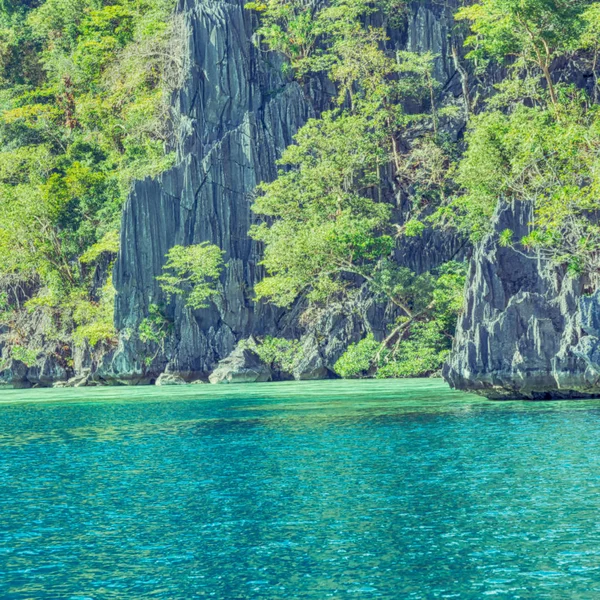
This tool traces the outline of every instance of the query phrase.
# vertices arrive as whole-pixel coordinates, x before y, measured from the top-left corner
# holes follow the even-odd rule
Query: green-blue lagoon
[[[494,402],[454,392],[438,380],[391,381],[329,381],[228,386],[201,385],[166,388],[106,388],[0,391],[0,599],[15,599],[196,598],[396,598],[401,599],[470,598],[600,599],[600,401],[579,401],[544,403]]]

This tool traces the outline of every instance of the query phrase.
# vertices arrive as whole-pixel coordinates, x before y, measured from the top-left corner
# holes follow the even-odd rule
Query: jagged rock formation
[[[459,320],[452,356],[443,373],[448,382],[455,388],[477,392],[490,398],[546,399],[579,397],[600,394],[600,331],[598,320],[600,312],[600,296],[584,297],[584,282],[579,278],[570,277],[544,260],[519,248],[501,247],[498,243],[498,234],[506,229],[513,230],[517,240],[528,233],[532,207],[525,202],[499,208],[494,220],[493,231],[477,248],[471,260],[464,312]]]
[[[217,368],[213,371],[209,377],[210,383],[215,384],[244,383],[265,382],[271,380],[272,376],[270,368],[262,362],[260,357],[253,349],[237,345],[239,346],[226,358],[220,361]]]
[[[186,84],[179,94],[178,104],[182,125],[178,143],[181,162],[158,179],[138,182],[125,209],[122,231],[122,250],[116,266],[115,281],[117,290],[116,321],[119,330],[135,331],[151,303],[164,304],[165,300],[154,277],[161,272],[165,253],[176,244],[186,245],[209,240],[225,250],[228,263],[220,305],[193,312],[177,299],[167,306],[167,315],[174,323],[177,349],[170,351],[169,370],[194,378],[209,371],[218,360],[231,352],[238,338],[251,330],[271,331],[280,315],[269,306],[253,307],[250,298],[252,287],[258,277],[260,250],[247,234],[251,221],[249,207],[253,190],[260,180],[275,177],[275,158],[291,142],[294,132],[314,113],[298,83],[284,81],[277,68],[270,68],[251,43],[252,27],[251,18],[241,2],[182,2],[189,38],[189,60]],[[144,371],[141,348],[120,348],[112,367],[119,377],[135,379]]]
[[[240,362],[234,350],[241,339],[265,335],[302,338],[302,357],[293,374],[298,380],[330,377],[333,365],[348,346],[371,330],[379,340],[399,313],[392,307],[379,304],[363,289],[354,305],[331,306],[306,328],[301,323],[302,305],[287,311],[252,301],[252,289],[263,274],[259,263],[262,249],[246,235],[252,220],[250,205],[256,183],[276,177],[276,160],[306,120],[329,107],[335,92],[327,80],[315,78],[302,85],[282,75],[280,57],[260,51],[251,43],[256,18],[243,8],[245,0],[179,0],[186,59],[183,86],[173,100],[176,126],[174,145],[178,157],[176,166],[157,178],[137,182],[124,209],[120,252],[115,270],[116,324],[120,336],[117,349],[78,347],[64,349],[68,341],[48,339],[44,311],[34,312],[18,324],[30,346],[39,351],[35,364],[28,365],[12,356],[13,331],[0,329],[0,383],[18,387],[47,386],[57,382],[74,385],[177,383],[204,380],[221,360],[222,371]],[[492,398],[565,398],[600,393],[600,295],[584,296],[584,283],[521,251],[498,246],[498,232],[512,228],[517,238],[526,233],[530,207],[524,204],[502,208],[495,217],[494,232],[476,250],[471,262],[465,310],[459,321],[453,355],[443,374],[455,388],[476,391]],[[443,86],[443,100],[470,109],[465,99],[466,81],[459,76],[453,57],[461,46],[451,20],[458,1],[414,0],[401,26],[389,32],[390,42],[398,48],[436,53],[435,74]],[[206,241],[225,249],[228,266],[222,278],[220,299],[205,310],[190,311],[178,297],[168,303],[154,278],[161,273],[167,251],[176,244],[187,245]],[[464,256],[464,242],[450,234],[431,230],[397,248],[395,260],[417,272],[427,271],[452,258]],[[136,334],[151,304],[162,305],[173,327],[170,336],[161,347],[147,347]],[[589,89],[593,81],[570,65],[556,65],[562,78]],[[445,132],[458,139],[466,120],[442,123]],[[395,205],[398,223],[402,223],[404,198],[389,198]],[[98,290],[105,282],[106,268],[98,273]],[[486,84],[472,97],[489,93]],[[19,291],[24,301],[31,292]],[[502,74],[490,74],[488,83]]]
[[[334,92],[327,80],[313,79],[303,87],[282,75],[280,60],[275,55],[258,51],[251,41],[255,17],[243,7],[245,1],[181,0],[179,8],[183,15],[188,39],[185,83],[176,100],[178,165],[158,178],[137,182],[124,211],[120,254],[115,268],[116,326],[122,332],[117,352],[98,367],[99,378],[126,383],[151,383],[165,369],[190,381],[207,375],[219,361],[231,353],[239,339],[265,334],[295,337],[305,332],[306,363],[295,376],[302,378],[325,377],[346,346],[364,335],[346,309],[330,311],[316,330],[304,332],[298,321],[299,308],[287,313],[272,306],[252,301],[252,289],[263,274],[258,263],[262,250],[246,235],[253,218],[249,207],[256,184],[276,177],[276,160],[306,120],[328,107]],[[179,298],[167,303],[155,279],[161,272],[166,252],[176,244],[187,245],[204,241],[215,243],[225,250],[228,267],[223,277],[221,299],[206,310],[190,311]],[[436,66],[437,75],[457,97],[461,93],[449,46],[452,7],[442,7],[434,2],[415,2],[404,28],[390,33],[395,45],[414,50],[430,50],[439,55]],[[166,315],[173,323],[173,336],[148,367],[144,359],[145,348],[134,334],[152,303],[165,306]],[[422,247],[398,251],[401,261],[418,270],[429,268],[457,254],[461,244],[450,236],[426,236]],[[362,311],[369,312],[373,330],[382,332],[394,313],[366,298]]]

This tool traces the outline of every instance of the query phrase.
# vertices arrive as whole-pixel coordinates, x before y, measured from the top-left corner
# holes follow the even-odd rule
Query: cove
[[[543,403],[493,402],[449,390],[440,380],[429,380],[292,382],[241,386],[191,386],[167,388],[103,388],[0,391],[0,595],[1,599],[211,598],[428,598],[600,598],[600,400]]]

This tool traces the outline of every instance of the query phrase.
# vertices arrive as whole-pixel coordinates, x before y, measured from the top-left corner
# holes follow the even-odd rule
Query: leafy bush
[[[22,362],[28,367],[35,365],[37,361],[37,358],[41,351],[40,349],[30,349],[19,345],[16,345],[11,348],[11,355],[12,359]]]
[[[335,372],[343,378],[357,378],[375,376],[379,378],[402,378],[427,376],[439,371],[449,352],[447,339],[436,321],[431,321],[426,323],[418,323],[414,325],[409,336],[400,343],[396,352],[392,352],[389,348],[382,348],[381,342],[377,342],[371,333],[357,344],[351,344],[334,366]]]
[[[392,332],[384,342],[378,342],[371,333],[358,343],[350,345],[346,351],[335,364],[334,369],[341,377],[348,378],[375,376],[379,378],[392,378],[429,376],[439,371],[447,357],[451,347],[457,317],[462,307],[466,268],[465,264],[451,261],[438,268],[434,274],[428,274],[424,280],[422,275],[417,281],[430,286],[429,290],[423,288],[420,302],[427,302],[428,306],[420,312],[418,318],[401,317]]]
[[[416,323],[411,329],[410,335],[400,343],[396,353],[386,352],[381,359],[376,373],[377,378],[399,378],[428,376],[440,370],[449,353],[450,341],[437,320],[423,323]]]
[[[376,354],[381,347],[381,343],[376,341],[373,335],[370,334],[358,343],[350,344],[347,350],[338,360],[334,365],[334,369],[337,374],[344,378],[350,378],[365,377],[369,375],[372,369]]]
[[[83,297],[77,303],[74,308],[73,318],[76,325],[73,335],[73,339],[77,345],[83,345],[86,340],[92,348],[101,342],[112,344],[116,344],[117,333],[114,326],[114,305],[115,291],[111,282],[108,282],[103,289],[99,302],[90,302]]]
[[[141,341],[147,344],[163,344],[165,340],[170,332],[172,324],[167,318],[159,306],[155,304],[150,304],[148,317],[144,318],[140,324],[138,330],[139,337]]]
[[[164,351],[165,343],[172,330],[173,324],[165,315],[160,306],[151,303],[148,310],[148,316],[142,320],[138,328],[138,336],[141,341],[151,347],[154,346],[154,354],[147,353],[143,358],[146,366],[150,366],[161,351]]]
[[[174,295],[186,295],[186,305],[193,309],[206,308],[208,305],[207,301],[217,293],[216,283],[224,268],[223,256],[224,252],[216,245],[204,242],[196,245],[172,247],[167,254],[167,262],[163,267],[165,274],[157,277],[161,287],[168,297]]]
[[[277,338],[270,336],[266,336],[262,341],[253,348],[260,357],[263,362],[278,370],[289,373],[293,373],[294,369],[302,359],[302,346],[299,340],[292,340],[281,338]]]

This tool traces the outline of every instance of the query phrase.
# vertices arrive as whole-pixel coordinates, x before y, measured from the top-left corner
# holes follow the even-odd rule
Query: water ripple
[[[600,599],[600,403],[596,401],[549,403],[493,403],[449,391],[438,381],[377,382],[334,382],[165,389],[3,391],[0,403],[0,599],[218,598],[378,598],[427,599],[431,598]]]

